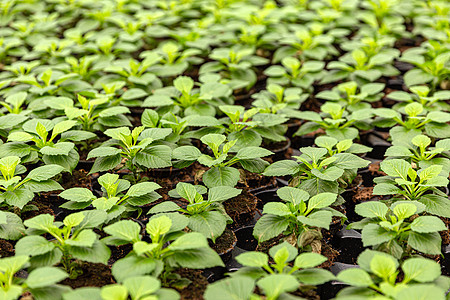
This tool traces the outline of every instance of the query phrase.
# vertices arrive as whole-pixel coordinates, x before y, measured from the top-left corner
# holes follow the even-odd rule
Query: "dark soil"
[[[52,202],[52,200],[56,200],[54,199],[56,198],[48,195],[41,194],[41,196],[30,202],[28,204],[36,206],[39,210],[31,210],[23,212],[20,216],[21,216],[22,220],[26,220],[34,217],[41,214],[49,214],[54,216],[55,215],[53,209],[51,208]]]
[[[252,173],[246,170],[241,170],[240,169],[241,173],[240,179],[236,187],[239,188],[247,188],[253,190],[260,190],[272,187],[275,187],[276,183],[276,181],[275,177],[271,177],[265,176],[260,174]]]
[[[446,224],[447,229],[448,230],[439,232],[440,236],[441,234],[442,241],[442,245],[449,245],[450,243],[450,234],[449,230],[450,226],[450,219],[442,217],[439,218]]]
[[[60,181],[62,186],[66,189],[77,187],[92,189],[92,177],[88,174],[89,172],[82,169],[80,170],[74,170],[71,174],[66,172],[62,174],[62,177]]]
[[[157,169],[149,170],[149,172],[143,173],[143,176],[146,176],[150,178],[150,181],[153,181],[159,184],[163,187],[171,187],[170,189],[174,188],[178,182],[192,182],[198,184],[200,181],[202,175],[208,168],[196,162],[187,168],[181,169],[177,169],[172,167],[163,169]]]
[[[261,146],[262,147],[273,152],[284,150],[289,143],[288,139],[284,141],[278,142],[266,142],[264,141]]]
[[[111,256],[108,262],[111,265],[116,261],[120,259],[125,257],[127,255],[132,251],[132,246],[131,244],[127,244],[127,245],[118,246],[114,247],[110,247],[111,251]]]
[[[372,197],[373,199],[373,187],[360,187],[356,189],[356,190],[352,200],[355,202],[364,202],[370,200]]]
[[[380,176],[386,176],[387,174],[381,171],[380,170],[380,162],[373,162],[375,163],[371,163],[368,167],[368,169],[372,175],[377,177]]]
[[[237,240],[236,236],[233,231],[227,228],[226,228],[222,235],[216,239],[215,243],[214,243],[210,240],[209,243],[210,247],[216,251],[219,255],[224,254],[232,250],[236,244]]]
[[[203,295],[208,283],[207,279],[202,275],[202,271],[183,268],[174,272],[178,274],[183,278],[188,278],[191,282],[187,287],[179,291],[181,296],[181,300],[202,300],[204,299]]]
[[[68,278],[62,281],[61,280],[61,284],[67,285],[73,288],[88,287],[88,286],[95,287],[101,287],[105,285],[113,284],[115,282],[112,276],[110,267],[99,263],[90,263],[82,262],[81,268],[84,273],[80,275],[75,279],[70,279]]]
[[[0,239],[0,257],[7,257],[14,256],[14,249],[13,245],[9,242],[3,239]]]
[[[243,190],[241,194],[231,199],[224,201],[224,206],[227,213],[233,220],[233,225],[232,223],[233,228],[237,228],[239,226],[244,225],[253,219],[256,210],[256,206],[258,198],[246,190]]]
[[[333,265],[340,253],[336,250],[331,247],[331,245],[330,245],[323,240],[321,241],[322,243],[321,252],[320,254],[328,258],[329,259],[317,267],[320,268],[328,269]]]

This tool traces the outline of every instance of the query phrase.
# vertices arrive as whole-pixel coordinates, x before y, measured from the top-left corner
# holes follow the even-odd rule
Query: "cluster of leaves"
[[[422,298],[445,299],[445,294],[450,285],[449,278],[441,275],[440,266],[435,261],[420,257],[410,258],[406,260],[399,266],[399,262],[392,256],[388,254],[371,250],[366,250],[358,256],[358,262],[359,268],[351,268],[340,272],[337,276],[338,280],[350,286],[345,288],[338,293],[336,299],[364,298],[369,299],[394,299],[398,300],[407,299],[418,299]]]
[[[327,259],[319,254],[324,230],[346,216],[335,209],[345,201],[341,194],[355,183],[358,169],[367,167],[369,161],[361,157],[372,149],[362,144],[370,131],[388,127],[391,145],[380,165],[386,176],[375,177],[373,193],[382,199],[356,205],[356,213],[365,219],[349,225],[362,232],[363,245],[383,252],[365,251],[357,260],[361,268],[342,272],[337,279],[353,286],[338,293],[337,298],[415,299],[420,298],[444,299],[449,280],[439,274],[436,263],[410,255],[441,254],[439,231],[448,230],[441,218],[449,218],[448,180],[450,169],[450,12],[449,1],[333,0],[198,0],[169,1],[153,0],[43,1],[9,0],[0,3],[0,239],[15,240],[15,257],[0,259],[0,299],[14,300],[28,293],[35,299],[180,299],[178,293],[166,287],[184,288],[190,282],[173,271],[179,268],[202,269],[224,265],[221,259],[207,243],[216,242],[231,221],[222,204],[242,193],[236,186],[252,176],[288,176],[290,185],[276,191],[280,199],[266,203],[252,233],[261,242],[279,238],[268,254],[250,251],[235,258],[244,267],[227,279],[208,286],[205,299],[298,299],[291,293],[335,279],[328,271],[315,268]],[[111,247],[132,247],[132,251],[112,265],[116,285],[73,290],[57,282],[80,275],[82,262],[108,264]],[[181,199],[185,207],[168,200],[153,206],[165,191],[154,169],[195,171],[195,185],[181,181],[167,196]],[[285,138],[289,128],[297,142],[307,136],[315,137],[314,146],[301,148],[293,159],[278,160],[269,146],[290,142]],[[99,188],[69,187],[60,193],[70,173],[85,166]],[[40,200],[58,196],[64,200],[62,215],[39,214]],[[132,219],[145,217],[145,234],[140,223]],[[141,212],[152,204],[148,217]],[[400,273],[396,258],[403,261]],[[415,45],[404,44],[412,38]]]

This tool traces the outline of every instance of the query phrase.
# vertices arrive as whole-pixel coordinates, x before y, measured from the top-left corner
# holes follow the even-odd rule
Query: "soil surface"
[[[236,228],[239,226],[247,224],[253,217],[256,211],[256,207],[258,198],[252,194],[245,190],[243,190],[241,194],[231,199],[227,200],[223,202],[225,209],[227,213],[233,220],[232,228]]]
[[[3,239],[0,239],[0,257],[7,257],[14,256],[15,251],[13,246],[10,242]]]
[[[62,281],[61,280],[61,284],[67,285],[73,288],[88,287],[88,286],[95,287],[100,287],[111,284],[115,283],[111,271],[110,267],[99,263],[91,263],[83,262],[81,265],[81,269],[83,273],[75,279],[70,279],[68,278]]]
[[[178,274],[183,278],[188,278],[191,282],[187,287],[181,290],[178,290],[181,296],[181,300],[202,300],[204,299],[203,295],[208,283],[207,279],[202,275],[202,271],[198,270],[194,270],[182,268],[174,272]]]
[[[216,251],[219,255],[224,254],[232,250],[237,241],[236,235],[235,235],[233,231],[227,228],[226,228],[222,235],[216,239],[215,243],[211,242],[210,240],[209,243],[210,247]]]

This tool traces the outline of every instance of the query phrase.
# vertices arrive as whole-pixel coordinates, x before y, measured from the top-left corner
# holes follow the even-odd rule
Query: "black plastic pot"
[[[390,143],[385,140],[378,134],[375,133],[377,132],[373,132],[367,134],[364,139],[364,144],[365,144],[373,148],[372,151],[366,154],[367,157],[377,159],[384,159],[384,156],[386,151],[391,145]]]
[[[59,206],[67,202],[67,200],[65,200],[56,195],[49,195],[48,197],[50,201],[50,208],[53,210],[56,222],[57,221],[61,221],[67,216],[72,213],[76,212],[78,211],[73,211],[66,209],[60,208]]]
[[[253,231],[254,225],[249,225],[251,226],[245,226],[235,230],[235,234],[237,238],[236,248],[239,248],[246,251],[254,251],[258,245],[258,241],[256,239],[253,235]]]
[[[258,198],[257,207],[260,210],[262,210],[265,204],[269,203],[270,202],[280,202],[282,201],[278,196],[276,192],[277,192],[278,188],[274,188],[274,189],[267,190],[255,193],[254,195]]]
[[[89,171],[91,170],[93,165],[94,165],[94,161],[86,160],[79,160],[79,161],[76,167],[74,168],[77,170],[82,170]]]
[[[274,162],[277,161],[281,160],[286,159],[286,153],[291,146],[291,142],[289,138],[286,138],[286,140],[283,146],[281,146],[275,149],[272,149],[269,145],[268,149],[274,153],[271,157]]]
[[[291,147],[294,149],[298,149],[304,147],[313,146],[314,144],[315,137],[313,136],[304,136],[300,137],[298,136],[294,136],[296,137],[291,137]]]
[[[450,276],[450,245],[446,245],[442,247],[442,253],[444,257],[442,261],[441,262],[441,269],[442,275]]]
[[[277,186],[280,187],[288,186],[289,184],[289,182],[288,181],[281,178],[278,178],[277,176],[276,180],[277,182]]]
[[[398,61],[394,61],[394,67],[396,68],[403,74],[410,70],[414,68],[414,65],[411,64],[406,62]]]
[[[169,168],[161,168],[153,169],[149,169],[148,173],[151,177],[156,178],[170,178],[180,173],[181,170],[177,168],[171,167],[167,167]]]
[[[274,184],[270,184],[268,185],[262,186],[257,188],[249,189],[249,192],[253,194],[260,193],[260,192],[264,192],[264,191],[273,189],[276,185]]]
[[[399,78],[395,79],[389,79],[387,82],[386,87],[391,89],[398,90],[402,91],[406,89],[404,87],[404,83],[403,79]]]
[[[203,276],[206,277],[209,283],[212,283],[221,279],[225,278],[225,274],[228,270],[227,268],[223,267],[216,267],[212,268],[204,269],[202,273]]]
[[[336,233],[331,241],[332,247],[340,252],[338,260],[343,263],[352,264],[356,264],[357,258],[364,249],[362,244],[361,235],[360,233],[356,231],[351,229],[349,230],[344,228],[340,230],[340,231]]]
[[[227,234],[231,234],[232,236],[233,242],[231,243],[227,243],[226,247],[228,247],[226,249],[220,252],[217,252],[218,254],[221,258],[224,263],[226,263],[230,260],[232,256],[232,252],[235,247],[237,243],[237,238],[234,232],[231,230],[227,228],[225,232],[223,233],[227,232]],[[220,237],[216,239],[216,243],[223,243],[224,241]],[[210,246],[214,247],[214,246],[211,241],[210,244]]]

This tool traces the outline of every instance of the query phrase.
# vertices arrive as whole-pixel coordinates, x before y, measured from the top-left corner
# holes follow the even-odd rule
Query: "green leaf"
[[[113,156],[121,153],[122,152],[121,149],[116,148],[112,147],[99,147],[92,150],[88,153],[87,159],[100,157],[104,157]]]
[[[196,200],[202,201],[203,197],[198,193],[196,188],[194,185],[187,183],[181,182],[179,183],[178,183],[176,187],[176,191],[178,195],[179,196],[187,200],[191,203],[194,203],[198,201]]]
[[[13,191],[8,191],[3,193],[3,197],[6,203],[10,205],[11,206],[15,206],[21,209],[29,202],[33,199],[34,195],[29,189],[24,188],[20,188]]]
[[[227,221],[225,216],[221,213],[217,211],[206,211],[199,214],[191,215],[189,218],[189,223],[188,227],[193,231],[202,233],[206,238],[210,238],[214,242],[224,232],[226,225]]]
[[[116,284],[112,285],[103,286],[101,290],[101,299],[106,300],[127,300],[128,298],[128,291],[126,287],[121,285]]]
[[[398,268],[398,263],[397,261],[392,255],[382,252],[366,249],[358,256],[357,261],[358,265],[364,270],[367,272],[372,272],[371,269],[370,263],[375,256],[380,255],[384,256],[394,261],[395,261],[395,267]]]
[[[411,229],[416,232],[422,233],[426,233],[442,231],[446,231],[447,229],[443,221],[438,218],[434,216],[421,216],[417,218],[411,223]]]
[[[36,256],[47,253],[51,251],[55,248],[54,244],[48,241],[42,236],[25,236],[16,243],[15,250],[16,255]]]
[[[71,255],[76,259],[93,263],[98,263],[107,264],[111,254],[110,249],[100,241],[95,241],[92,247],[81,247],[71,246],[69,250],[70,255]]]
[[[67,216],[63,221],[64,225],[70,227],[68,226],[73,227],[78,226],[83,221],[85,217],[83,213],[81,212],[77,212],[79,213],[74,213]]]
[[[128,108],[123,106],[117,106],[113,107],[110,107],[101,111],[99,114],[99,117],[110,117],[115,116],[121,114],[129,113],[130,112]]]
[[[448,218],[450,218],[450,201],[447,197],[443,197],[438,195],[430,194],[428,194],[423,196],[419,199],[421,203],[425,205],[426,206],[426,210],[428,213]]]
[[[142,276],[136,277],[127,278],[123,283],[127,288],[130,294],[132,299],[144,299],[150,295],[156,292],[161,286],[159,280],[153,277],[147,276]]]
[[[390,160],[385,160],[381,162],[380,166],[383,172],[385,172],[388,176],[399,177],[405,180],[407,180],[409,170],[412,169],[411,164],[401,159],[388,159]]]
[[[55,125],[52,131],[52,138],[56,137],[59,134],[67,131],[77,124],[77,121],[70,120],[66,120],[58,123]]]
[[[338,167],[342,169],[350,169],[363,168],[368,166],[370,162],[370,161],[361,158],[353,154],[347,153],[339,153],[332,156],[336,158],[332,165]]]
[[[235,168],[231,167],[215,167],[205,172],[202,177],[203,181],[208,188],[211,188],[219,186],[229,186],[234,187],[239,180],[240,175],[239,171]]]
[[[104,228],[105,232],[114,237],[121,240],[132,243],[136,242],[140,240],[139,234],[141,230],[140,225],[130,220],[121,220]]]
[[[67,273],[60,269],[55,267],[43,267],[34,270],[31,272],[25,282],[30,288],[38,288],[47,287],[57,283],[63,280],[68,277]]]
[[[183,93],[190,93],[194,86],[194,82],[190,77],[184,76],[178,76],[173,82],[174,87],[179,91]]]
[[[176,251],[177,251],[189,249],[193,249],[205,247],[209,247],[206,238],[200,233],[192,232],[184,235],[178,238],[167,247],[171,250]]]
[[[58,165],[48,165],[36,168],[31,171],[30,172],[26,178],[40,182],[41,181],[47,180],[55,176],[65,169],[64,168]]]
[[[300,171],[299,167],[300,168],[298,163],[292,160],[281,160],[283,161],[278,161],[268,166],[265,170],[263,174],[263,175],[268,176],[281,176],[292,175]]]
[[[357,268],[350,268],[340,272],[337,276],[338,280],[347,284],[358,287],[367,287],[373,284],[373,282],[369,274],[365,271],[361,269]]]
[[[326,211],[322,210],[323,211],[318,211],[311,214],[307,216],[299,216],[298,215],[297,220],[302,223],[313,227],[324,228],[328,230],[332,219],[332,214],[330,211]]]
[[[158,237],[167,233],[170,231],[172,224],[172,220],[168,216],[162,215],[164,216],[159,216],[151,219],[147,225],[146,227],[146,231],[150,234],[152,238],[154,237]]]
[[[275,202],[270,202],[266,204],[265,204],[263,209],[263,213],[266,214],[274,215],[279,216],[287,216],[293,214],[287,205],[283,203]]]
[[[370,262],[370,268],[373,273],[382,278],[386,280],[388,280],[397,270],[397,268],[395,260],[391,258],[385,256],[379,255],[375,255]]]
[[[17,240],[23,236],[25,232],[25,228],[20,217],[13,213],[7,212],[0,212],[0,219],[4,221],[0,221],[0,238],[8,240]]]
[[[81,287],[63,294],[63,300],[78,300],[82,299],[99,300],[103,300],[100,294],[100,289],[96,287]]]
[[[376,245],[389,241],[395,238],[395,232],[386,231],[385,229],[380,226],[376,224],[369,224],[365,226],[364,227],[362,231],[362,239],[364,247]]]
[[[141,89],[137,88],[133,88],[129,89],[123,93],[122,98],[124,100],[132,100],[142,98],[149,95],[148,94],[148,93]]]
[[[100,157],[96,159],[92,168],[89,174],[95,173],[98,172],[107,171],[111,170],[121,163],[122,159],[120,154],[113,155],[115,156]]]
[[[24,225],[27,227],[35,229],[47,231],[50,230],[56,226],[53,225],[54,217],[49,214],[42,214],[37,216],[30,219],[24,221]]]
[[[274,215],[263,215],[257,222],[254,228],[253,235],[257,238],[259,242],[263,242],[276,236],[286,230],[289,224],[288,220],[286,218]]]
[[[335,280],[335,277],[330,271],[322,269],[314,268],[312,269],[306,269],[300,270],[295,272],[295,275],[298,280],[304,284],[309,285],[318,285],[323,284],[332,280]]]
[[[442,300],[446,299],[445,296],[445,292],[443,289],[439,288],[435,285],[430,285],[421,284],[419,285],[411,285],[402,290],[396,295],[395,300],[420,300],[429,299],[438,300]]]
[[[410,258],[405,261],[402,266],[402,269],[405,275],[405,280],[409,281],[412,280],[423,283],[427,282],[431,282],[438,278],[441,274],[440,265],[434,261],[429,259],[421,258],[418,257],[414,258]]]
[[[86,188],[74,187],[76,188],[72,188],[65,190],[59,194],[59,196],[67,200],[73,201],[76,202],[86,202],[91,201],[96,198],[90,190]]]
[[[237,262],[238,262],[244,266],[251,267],[262,267],[268,265],[269,258],[267,254],[259,252],[253,251],[249,252],[246,252],[241,254],[236,257]]]
[[[291,187],[283,187],[277,190],[277,194],[281,199],[292,203],[295,205],[297,205],[301,203],[301,201],[306,202],[309,198],[309,194],[305,191],[297,188]]]
[[[421,170],[418,174],[421,180],[425,181],[430,179],[434,178],[440,174],[442,170],[442,166],[440,165],[433,165]]]
[[[375,186],[372,193],[374,195],[393,195],[397,194],[402,190],[393,184],[385,183],[379,183],[375,185]]]
[[[340,168],[333,166],[323,170],[316,169],[312,169],[311,172],[314,176],[322,180],[327,181],[336,181],[344,174],[344,170]]]
[[[193,146],[182,146],[175,148],[172,153],[172,155],[174,159],[190,161],[194,161],[198,159],[201,155],[202,154],[198,148]]]
[[[404,219],[408,218],[416,213],[417,209],[417,206],[412,203],[398,203],[393,209],[394,214],[400,219]]]
[[[280,294],[287,292],[291,292],[297,290],[299,286],[299,283],[295,277],[291,275],[283,274],[273,274],[263,278],[257,282],[258,287],[263,290],[265,295],[270,299],[277,299]]]
[[[427,233],[413,232],[409,233],[408,241],[408,245],[417,250],[424,253],[429,254],[437,255],[441,254],[441,238],[438,232]]]
[[[355,206],[355,212],[359,215],[363,217],[370,218],[380,218],[380,219],[385,217],[387,212],[388,212],[388,207],[384,204],[380,202],[373,201],[369,201],[367,202],[361,203]]]
[[[139,197],[147,194],[157,189],[161,188],[162,187],[158,184],[151,182],[142,182],[131,186],[126,194],[127,195],[131,197]]]
[[[403,77],[404,81],[407,86],[412,86],[426,83],[434,79],[433,75],[427,73],[418,68],[414,68],[406,72]]]
[[[90,229],[85,229],[80,232],[76,237],[73,237],[65,242],[68,245],[80,247],[92,247],[95,242],[97,238],[97,235]]]
[[[337,195],[338,194],[328,193],[321,193],[316,195],[309,199],[308,204],[308,210],[311,211],[315,209],[318,209],[327,207],[336,201]]]
[[[68,155],[71,150],[73,150],[74,146],[75,146],[73,143],[69,142],[58,142],[58,143],[52,146],[46,146],[40,149],[41,154],[52,156],[57,155]]]
[[[144,150],[137,153],[135,158],[135,162],[147,168],[163,168],[171,166],[172,152],[171,148],[167,146],[163,145],[158,145],[156,146],[152,146]]]
[[[273,154],[274,153],[266,149],[259,147],[254,147],[250,146],[252,147],[247,147],[240,149],[237,153],[235,157],[239,159],[244,159],[244,160],[248,159],[252,159],[264,157],[268,156]]]
[[[215,251],[208,247],[200,248],[196,248],[181,250],[183,251],[175,251],[167,260],[168,264],[186,268],[197,269],[201,269],[219,266],[224,266],[224,265],[220,257]],[[206,243],[206,240],[201,234],[197,234],[204,238]]]
[[[222,144],[226,140],[226,136],[225,136],[221,134],[207,134],[201,138],[202,143],[206,144],[207,145],[212,149]]]
[[[295,267],[303,269],[316,267],[326,261],[328,261],[326,257],[317,253],[301,253],[295,260],[294,265]]]
[[[217,186],[219,187],[214,187],[208,190],[208,201],[214,202],[218,202],[226,200],[233,198],[237,196],[242,193],[241,192],[242,190],[227,186]]]
[[[78,152],[73,149],[72,148],[67,155],[44,155],[42,158],[45,164],[56,164],[61,166],[67,171],[71,172],[77,165],[79,161],[79,156]]]
[[[205,300],[236,300],[249,299],[254,289],[255,284],[253,280],[249,278],[245,277],[234,277],[221,280],[208,285],[205,292],[204,296]]]

